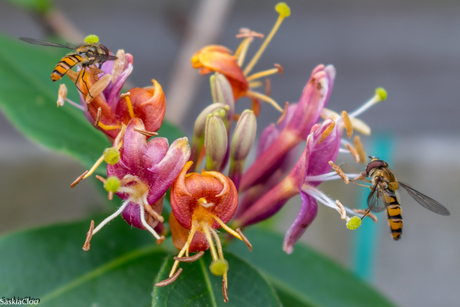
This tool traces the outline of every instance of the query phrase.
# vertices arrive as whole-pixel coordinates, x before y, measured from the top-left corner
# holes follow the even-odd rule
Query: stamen
[[[322,143],[331,133],[333,130],[335,126],[335,121],[332,121],[331,123],[325,130],[322,134],[320,139],[318,143]]]
[[[210,247],[211,255],[213,260],[218,260],[219,258],[212,239],[210,232],[208,228],[210,226],[205,225],[203,228],[203,230],[207,239],[208,243]]]
[[[370,135],[371,133],[371,128],[364,122],[358,118],[352,117],[354,118],[350,118],[352,125],[356,131],[360,132],[362,134],[366,135]]]
[[[228,297],[227,284],[227,280],[224,278],[222,281],[222,289],[224,302],[227,303],[229,301]]]
[[[283,109],[271,98],[263,94],[249,90],[249,91],[246,92],[246,95],[250,97],[254,97],[264,101],[272,105],[276,109],[281,112],[283,112]]]
[[[288,17],[290,14],[289,9],[286,4],[282,5],[278,4],[276,7],[276,9],[280,15],[279,16],[274,26],[269,34],[255,55],[247,66],[244,71],[245,76],[249,74],[249,73],[257,62],[278,29],[285,17]]]
[[[134,114],[133,107],[130,98],[130,92],[127,92],[119,96],[122,98],[125,98],[127,105],[128,109],[131,119],[135,117]]]
[[[237,228],[236,231],[241,237],[243,241],[248,247],[249,250],[252,251],[252,245],[247,238],[242,232],[240,228]]]
[[[347,216],[344,206],[341,204],[339,200],[336,200],[336,204],[339,209],[338,211],[341,216],[341,219],[344,220]]]
[[[354,138],[354,146],[359,156],[359,158],[362,164],[365,164],[367,159],[366,158],[367,156],[365,152],[359,136],[357,134]]]
[[[60,84],[59,90],[58,92],[57,107],[62,106],[63,106],[67,96],[67,88],[65,84]]]
[[[219,223],[220,224],[222,228],[232,235],[241,240],[244,241],[242,237],[236,232],[225,224],[221,219],[214,215],[211,215],[213,219]]]
[[[106,179],[103,177],[99,175],[95,175],[95,178],[99,180],[100,181],[105,184],[106,183]]]
[[[199,198],[198,201],[198,203],[205,208],[208,208],[214,206],[214,203],[210,202],[209,204],[206,199],[202,197],[203,198]]]
[[[356,117],[360,115],[370,108],[372,106],[377,103],[381,101],[386,100],[387,96],[387,95],[386,91],[382,88],[377,88],[375,92],[376,92],[374,96],[360,107],[348,115],[351,117]]]
[[[352,136],[353,132],[353,126],[347,112],[346,111],[342,111],[341,115],[343,119],[347,135],[348,139],[349,138]]]
[[[162,235],[159,240],[158,238],[156,241],[157,245],[159,245],[163,243],[165,239],[165,236]]]
[[[264,84],[260,81],[252,81],[254,82],[249,82],[248,84],[250,88],[256,88],[261,86]],[[268,80],[267,78],[266,80]],[[269,96],[268,94],[267,96]]]
[[[153,132],[147,131],[142,129],[134,128],[134,132],[135,131],[139,133],[148,137],[150,137],[158,135],[158,133],[157,132]]]
[[[240,28],[239,32],[240,33],[236,35],[236,38],[247,38],[251,37],[253,38],[255,37],[263,39],[264,37],[265,36],[261,33],[256,32],[251,30],[248,28]]]
[[[108,193],[108,200],[113,200],[113,198],[114,192],[110,191]]]
[[[235,57],[237,57],[237,63],[240,67],[243,65],[247,51],[253,39],[252,37],[247,37],[249,38],[244,39],[242,43],[240,45],[235,54]]]
[[[331,161],[328,162],[332,168],[340,177],[347,185],[349,183],[349,179],[346,175],[341,169],[340,167],[335,164]]]
[[[67,71],[66,75],[75,83],[78,77],[79,73],[77,73],[71,70]]]
[[[124,50],[121,49],[117,51],[116,55],[117,59],[115,60],[113,64],[112,75],[112,81],[114,84],[123,71],[125,67],[127,62],[126,60],[126,56]]]
[[[320,114],[321,118],[325,119],[329,119],[329,118],[334,120],[335,121],[341,118],[341,116],[337,113],[329,109],[325,108],[323,108]]]
[[[72,188],[76,186],[81,180],[83,180],[88,172],[89,171],[85,171],[83,174],[78,177],[75,181],[71,183],[70,187]]]
[[[357,150],[350,145],[351,144],[345,143],[345,145],[352,155],[355,160],[355,161],[357,164],[360,160],[359,154],[358,154]]]
[[[86,172],[86,173],[82,179],[85,179],[92,175],[92,174],[104,160],[104,155],[102,155],[96,162],[90,170]]]
[[[269,78],[266,78],[264,82],[265,82],[265,95],[269,97],[271,96],[271,82]]]
[[[107,87],[111,80],[111,76],[110,74],[106,74],[101,78],[89,89],[89,93],[86,97],[85,102],[88,104],[96,97],[100,94],[101,94],[103,90]]]
[[[107,224],[111,221],[116,217],[121,214],[126,207],[129,203],[129,201],[125,201],[119,209],[111,215],[105,219],[92,231],[92,235],[94,235],[99,231]]]
[[[280,124],[284,119],[286,117],[289,104],[289,103],[287,100],[284,106],[283,112],[279,118],[277,122],[277,124]]]
[[[377,217],[369,211],[368,213],[367,211],[367,216],[372,219],[376,224],[378,221]],[[357,209],[353,209],[353,211],[357,213],[365,215],[363,214],[365,214],[367,210]]]
[[[123,127],[119,125],[106,125],[101,122],[100,123],[99,121],[98,126],[104,130],[113,130],[120,129]]]
[[[101,117],[102,112],[102,108],[100,106],[97,111],[96,120],[95,118],[94,126],[97,127],[99,125]]]
[[[155,284],[155,286],[159,287],[163,287],[168,285],[174,282],[179,276],[182,272],[183,271],[182,268],[178,268],[180,269],[172,276],[167,279],[162,281]]]
[[[196,223],[192,223],[192,229],[191,229],[186,243],[181,250],[178,255],[177,258],[181,258],[187,250],[187,257],[188,255],[188,250],[192,240],[197,228],[195,224]],[[179,264],[179,262],[180,261],[176,260],[175,261],[169,275],[169,277],[172,277]]]
[[[145,213],[144,208],[143,206],[139,206],[140,210],[140,216],[142,225],[158,240],[162,239],[161,238],[151,226],[147,224],[146,220],[145,219]]]
[[[120,149],[123,143],[122,139],[126,131],[127,126],[123,123],[122,122],[122,126],[120,131],[116,137],[113,144],[113,147],[116,147],[117,150],[121,150]]]
[[[94,226],[94,220],[92,220],[90,224],[90,227],[87,233],[86,239],[84,244],[83,249],[85,251],[89,251],[90,249],[90,242],[92,238],[93,234]]]
[[[270,69],[256,73],[246,78],[247,81],[252,81],[260,78],[278,73],[278,74],[282,74],[283,70],[282,66],[278,64],[274,64],[274,66],[277,68]]]
[[[164,221],[164,220],[163,216],[159,215],[148,203],[144,202],[142,204],[145,210],[154,218],[159,221],[163,223]]]
[[[217,249],[218,247],[218,252],[220,259],[224,259],[222,247],[221,241],[216,231],[212,227],[208,228],[210,229],[215,241],[216,241]]]
[[[201,251],[196,254],[192,256],[188,257],[184,257],[180,258],[178,257],[174,257],[174,260],[182,262],[192,262],[196,261],[204,255],[204,253],[205,252]]]

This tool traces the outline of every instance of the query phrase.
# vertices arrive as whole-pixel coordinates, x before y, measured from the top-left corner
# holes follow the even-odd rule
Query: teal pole
[[[371,219],[367,218],[363,219],[362,225],[355,231],[352,254],[354,273],[365,280],[370,281],[373,279],[374,273],[374,268],[376,255],[376,251],[380,237],[379,229],[383,223],[383,226],[387,224],[386,212],[383,212],[377,215],[379,222],[375,224]],[[394,139],[392,134],[377,134],[372,137],[372,141],[367,152],[368,156],[374,156],[386,161],[391,167],[392,163],[392,154],[394,146]],[[370,190],[363,187],[358,193],[357,200],[360,205],[360,209],[367,209],[367,200]]]

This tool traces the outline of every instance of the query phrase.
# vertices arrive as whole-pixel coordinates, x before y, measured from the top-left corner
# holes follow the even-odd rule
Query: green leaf
[[[52,2],[49,0],[5,0],[8,2],[20,8],[26,9],[37,12],[44,13],[48,11],[52,8]]]
[[[89,221],[63,225],[57,225],[10,234],[0,238],[0,292],[2,297],[31,297],[41,299],[40,306],[150,306],[153,281],[167,254],[154,243],[155,239],[146,231],[133,229],[120,218],[117,218],[95,235],[91,243],[91,250],[86,252],[81,249],[89,227]],[[96,223],[100,222],[103,218],[97,218]]]
[[[184,270],[175,282],[164,287],[154,287],[152,306],[156,307],[161,306],[240,306],[261,306],[265,307],[270,306],[281,306],[278,298],[272,288],[256,269],[238,257],[230,253],[226,253],[225,257],[229,264],[228,279],[228,293],[229,299],[228,303],[224,303],[222,293],[222,277],[218,277],[211,274],[209,270],[209,265],[212,259],[207,251],[204,256],[194,263],[179,263]],[[174,261],[170,257],[163,265],[155,282],[161,281],[167,279]]]
[[[261,272],[275,288],[284,306],[372,306],[394,306],[391,302],[369,285],[336,263],[305,245],[298,243],[291,255],[287,255],[282,249],[283,237],[276,233],[254,228],[244,232],[253,245],[253,252],[248,252],[246,246],[240,242],[231,243],[229,250],[244,258]]]
[[[50,75],[58,61],[65,53],[57,48],[48,48],[41,46],[33,46],[21,41],[0,35],[0,93],[0,107],[8,118],[16,128],[30,139],[51,149],[73,156],[82,162],[86,167],[90,167],[100,156],[105,148],[111,145],[103,133],[95,129],[86,119],[81,111],[67,104],[62,107],[57,108],[56,103],[59,84],[53,83],[50,79]],[[159,132],[160,136],[167,137],[170,142],[183,135],[179,129],[165,121]],[[59,83],[65,83],[69,90],[69,98],[74,101],[79,101],[78,93],[73,83],[67,78],[63,78]]]

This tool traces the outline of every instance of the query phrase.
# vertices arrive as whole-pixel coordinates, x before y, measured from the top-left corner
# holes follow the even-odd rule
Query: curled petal
[[[287,254],[291,254],[293,250],[295,244],[315,218],[317,214],[318,205],[315,199],[307,194],[301,191],[302,205],[299,213],[294,222],[291,226],[287,232],[285,236],[283,245],[283,249]]]

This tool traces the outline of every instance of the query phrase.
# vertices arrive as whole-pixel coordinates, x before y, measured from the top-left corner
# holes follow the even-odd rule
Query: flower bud
[[[210,77],[211,89],[213,99],[214,103],[223,103],[229,107],[226,118],[226,124],[228,129],[232,121],[234,113],[234,99],[231,84],[224,75],[216,72],[215,74]]]
[[[209,170],[219,171],[225,159],[227,151],[228,145],[228,133],[225,125],[220,115],[216,115],[210,114],[207,118],[205,134],[206,162],[206,169]]]
[[[231,156],[232,160],[238,161],[242,161],[246,159],[254,143],[256,134],[257,126],[257,121],[253,111],[249,110],[245,110],[242,114],[237,123],[233,136],[231,146]]]

